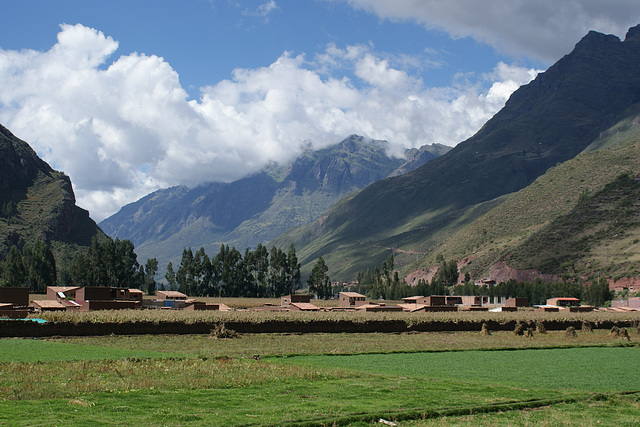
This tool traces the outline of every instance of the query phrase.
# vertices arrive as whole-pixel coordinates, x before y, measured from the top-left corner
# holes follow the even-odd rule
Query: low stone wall
[[[486,323],[490,331],[514,331],[517,321],[500,322],[492,321],[427,321],[408,324],[400,320],[375,320],[361,321],[339,320],[298,321],[282,320],[269,320],[261,323],[233,321],[224,322],[225,328],[240,333],[377,333],[481,331],[482,323]],[[194,323],[174,322],[86,323],[49,322],[41,324],[32,321],[0,320],[0,337],[35,337],[68,336],[132,335],[161,334],[208,334],[219,323],[213,322],[198,322]],[[545,320],[544,325],[547,330],[565,330],[571,326],[578,330],[582,327],[582,321]],[[593,323],[594,329],[610,329],[614,326],[623,327],[631,327],[630,321],[606,321]],[[535,322],[529,322],[526,327],[535,328]]]

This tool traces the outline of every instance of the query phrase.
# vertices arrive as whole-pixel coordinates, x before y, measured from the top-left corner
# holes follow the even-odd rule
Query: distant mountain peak
[[[161,265],[180,256],[183,247],[204,247],[210,253],[215,253],[223,243],[243,248],[265,243],[288,228],[312,222],[340,199],[355,192],[403,167],[405,173],[440,155],[441,147],[434,146],[435,153],[430,153],[423,147],[407,160],[389,157],[387,153],[389,143],[354,134],[331,146],[317,150],[306,149],[293,161],[286,165],[270,163],[260,172],[231,183],[209,183],[193,189],[182,187],[160,190],[124,207],[117,213],[99,224],[110,236],[132,240],[141,258],[156,257]]]
[[[640,41],[640,24],[630,28],[629,29],[626,34],[625,38],[625,42],[630,42],[628,41],[636,42]]]

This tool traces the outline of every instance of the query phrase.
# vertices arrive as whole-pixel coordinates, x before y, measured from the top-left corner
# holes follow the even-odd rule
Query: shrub
[[[226,328],[224,323],[220,322],[214,326],[210,333],[211,337],[215,339],[230,338],[238,338],[238,335],[235,331],[227,329]]]

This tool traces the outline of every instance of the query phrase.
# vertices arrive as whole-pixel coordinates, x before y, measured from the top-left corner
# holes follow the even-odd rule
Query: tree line
[[[453,286],[457,282],[459,275],[457,263],[453,260],[447,262],[441,255],[437,259],[440,264],[437,272],[429,283],[423,279],[419,280],[416,286],[411,286],[399,278],[398,271],[394,271],[394,258],[392,253],[388,258],[382,263],[380,267],[376,266],[372,271],[368,269],[366,272],[358,272],[354,290],[373,299],[399,300],[406,297],[422,295],[426,296],[433,295],[445,295],[449,287]]]
[[[246,249],[243,254],[235,248],[223,244],[215,256],[209,258],[203,247],[194,253],[191,248],[183,248],[182,259],[176,271],[171,261],[168,263],[165,276],[169,289],[174,289],[189,295],[196,296],[227,297],[277,297],[291,293],[300,286],[300,266],[293,244],[286,253],[276,246],[269,249],[260,243],[255,250]]]
[[[159,265],[155,258],[148,259],[144,265],[139,265],[132,241],[107,238],[93,238],[87,251],[74,256],[68,269],[59,274],[56,267],[56,262],[50,246],[40,239],[26,244],[21,249],[12,246],[5,261],[0,263],[0,286],[28,287],[32,292],[43,293],[49,285],[90,286],[108,286],[140,289],[151,295],[155,293],[157,285],[155,278]],[[273,298],[292,293],[301,287],[300,264],[292,244],[287,252],[275,247],[267,248],[260,243],[255,250],[246,249],[244,254],[232,247],[223,244],[215,256],[209,257],[201,247],[195,254],[191,248],[185,248],[177,272],[170,261],[167,267],[165,277],[168,289],[178,290],[192,296]],[[549,297],[575,297],[588,304],[602,306],[613,297],[605,277],[584,285],[575,281],[545,282],[538,279],[532,282],[519,282],[511,280],[492,286],[476,286],[466,273],[463,284],[458,284],[459,272],[455,260],[446,261],[441,255],[437,258],[440,264],[437,272],[430,282],[421,279],[416,286],[410,286],[400,279],[391,254],[382,264],[364,272],[358,272],[356,284],[348,289],[367,295],[371,299],[399,300],[406,297],[420,295],[480,295],[494,297],[526,297],[531,305],[545,303]],[[329,269],[323,258],[319,257],[307,281],[309,292],[326,300],[346,287],[332,285],[327,273]]]
[[[148,259],[144,266],[138,263],[133,243],[127,240],[94,237],[85,253],[79,252],[74,256],[68,268],[59,274],[53,253],[49,245],[40,240],[25,244],[21,250],[15,245],[11,247],[5,261],[0,263],[0,286],[27,287],[34,293],[44,293],[47,286],[61,285],[66,286],[111,286],[121,288],[137,288],[154,295],[156,288],[155,278],[158,264],[155,258]]]
[[[55,258],[49,246],[43,241],[38,239],[32,243],[28,243],[24,245],[21,252],[15,245],[10,248],[8,255],[5,261],[0,264],[0,286],[19,287],[28,287],[32,292],[41,293],[45,291],[47,286],[57,283],[57,272]]]

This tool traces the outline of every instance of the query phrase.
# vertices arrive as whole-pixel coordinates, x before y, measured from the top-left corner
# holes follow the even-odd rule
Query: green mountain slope
[[[440,244],[427,256],[418,263],[407,266],[408,270],[436,265],[435,254],[441,254],[448,259],[466,260],[462,272],[469,272],[472,279],[489,278],[500,280],[511,278],[533,279],[538,273],[560,275],[574,272],[586,275],[599,270],[603,264],[593,256],[608,252],[609,260],[619,266],[638,255],[640,248],[624,243],[640,237],[640,230],[635,231],[634,224],[617,222],[618,237],[610,241],[603,234],[601,239],[593,239],[583,242],[586,246],[575,243],[585,231],[578,231],[578,218],[593,215],[592,210],[604,203],[593,196],[604,192],[605,201],[609,190],[604,190],[608,185],[619,184],[616,177],[629,171],[637,170],[640,163],[640,116],[634,107],[629,116],[603,134],[594,143],[600,150],[592,151],[591,147],[579,156],[550,169],[532,184],[516,193],[504,196],[494,202],[505,200],[486,214],[459,230]],[[627,196],[598,208],[614,212],[604,218],[615,218],[615,203],[634,203]],[[583,229],[590,228],[590,224],[582,224]],[[529,275],[521,271],[533,269]],[[602,251],[596,248],[604,244]],[[621,239],[622,233],[629,236]],[[614,245],[607,250],[605,246]]]
[[[640,271],[636,266],[640,258],[640,184],[632,175],[623,173],[595,194],[584,196],[574,208],[566,214],[557,217],[548,225],[509,252],[508,265],[517,268],[534,268],[543,273],[568,274],[577,272],[581,274],[597,272],[602,272],[605,268],[610,275],[613,269],[619,270],[619,264],[630,263],[622,269],[636,276]],[[615,274],[625,274],[622,270]]]
[[[90,219],[88,212],[75,205],[75,197],[69,177],[52,169],[47,163],[40,159],[27,143],[17,138],[0,124],[0,259],[4,259],[13,244],[21,248],[26,244],[39,239],[50,244],[59,267],[63,269],[66,264],[79,248],[88,247],[93,236],[105,236],[94,221]]]
[[[230,183],[211,183],[192,189],[177,187],[157,191],[136,202],[122,208],[118,213],[99,224],[109,235],[133,241],[140,259],[156,257],[163,269],[169,261],[179,262],[183,247],[204,247],[207,253],[214,255],[222,243],[242,249],[266,242],[291,227],[311,222],[341,198],[401,168],[412,170],[450,148],[438,145],[429,146],[410,152],[409,161],[387,157],[385,141],[369,141],[362,137],[354,135],[334,146],[316,151],[308,150],[287,166],[271,165],[258,174]]]
[[[353,278],[357,270],[380,264],[392,247],[417,255],[432,252],[437,244],[502,202],[505,196],[529,185],[538,177],[557,164],[571,159],[591,145],[602,132],[621,119],[628,108],[640,100],[640,27],[630,29],[623,43],[617,37],[591,32],[578,43],[574,50],[528,84],[517,90],[502,109],[475,135],[457,146],[449,152],[406,175],[377,182],[332,208],[328,213],[312,224],[286,233],[274,240],[276,244],[285,246],[292,242],[298,249],[303,263],[311,264],[321,254],[332,268],[332,278]]]

